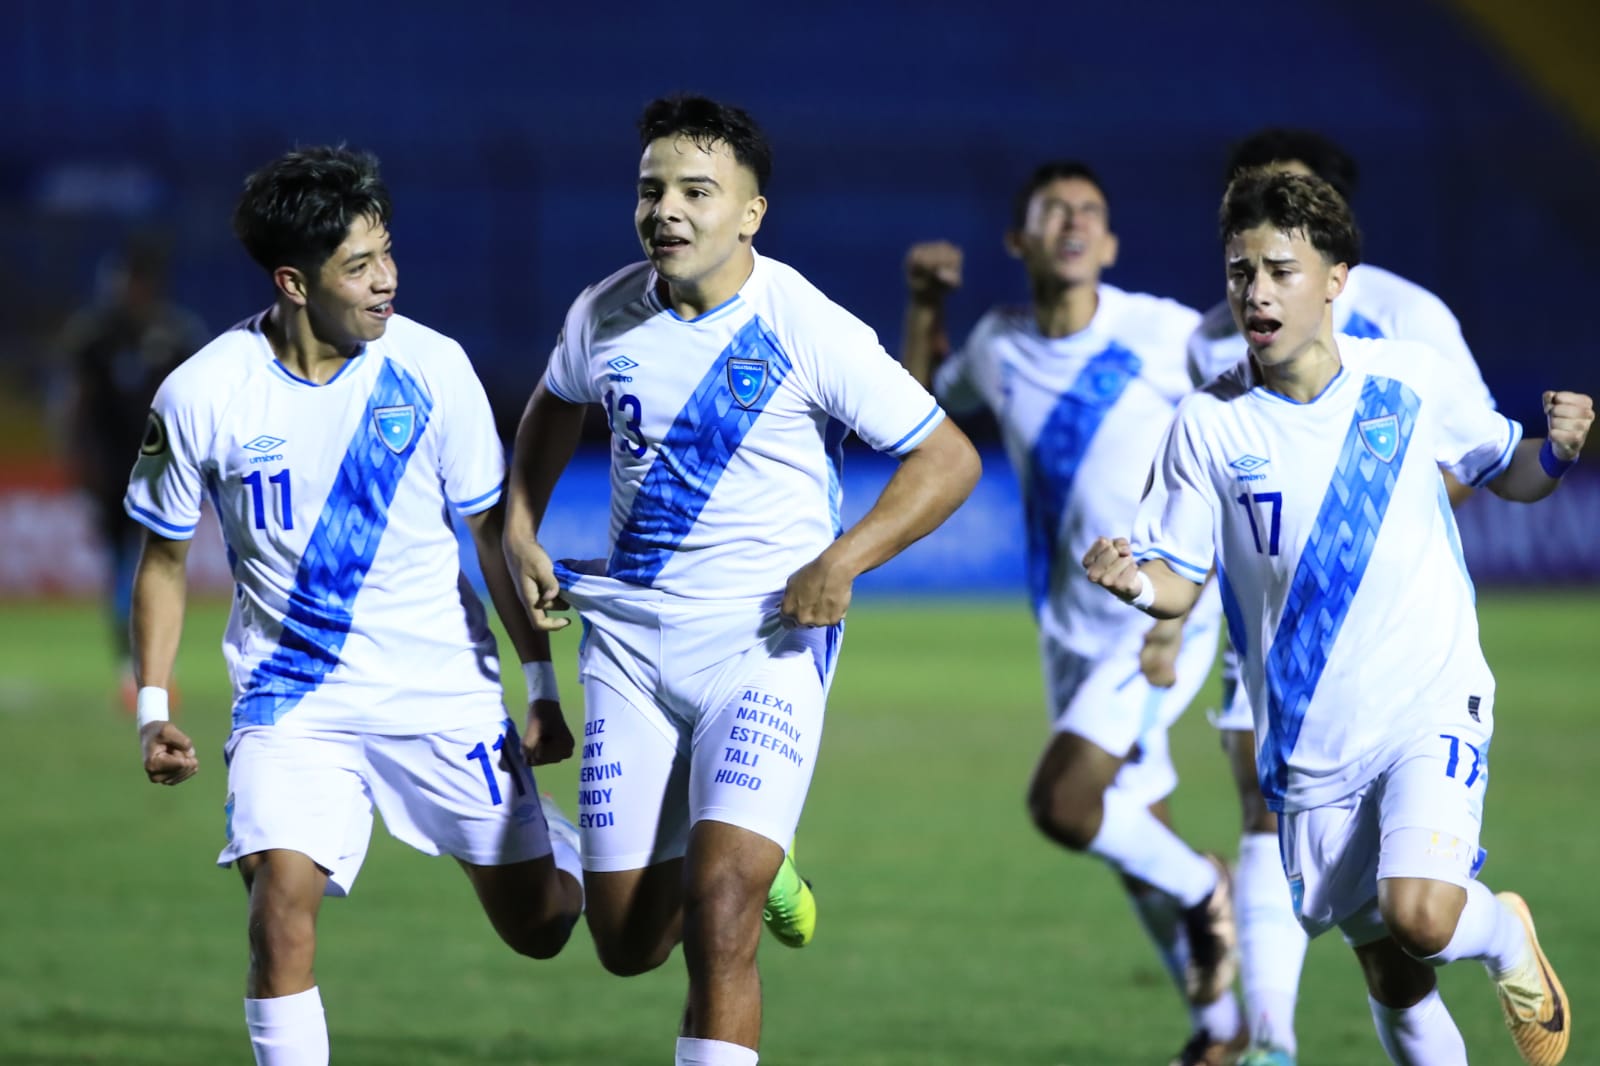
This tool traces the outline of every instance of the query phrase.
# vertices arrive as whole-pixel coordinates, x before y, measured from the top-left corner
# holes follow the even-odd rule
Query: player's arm
[[[938,527],[969,496],[982,471],[977,452],[962,431],[946,418],[915,448],[907,454],[871,509],[815,560],[791,576],[782,601],[782,616],[793,624],[804,626],[828,626],[842,620],[848,607],[856,577],[884,563]]]
[[[917,243],[908,252],[905,264],[908,293],[901,348],[901,363],[922,387],[931,391],[934,371],[950,350],[944,312],[945,296],[961,284],[962,253],[959,247],[944,241]]]
[[[1595,417],[1593,402],[1589,396],[1573,392],[1547,391],[1542,398],[1549,429],[1545,439],[1525,439],[1519,442],[1510,462],[1505,470],[1488,483],[1490,490],[1502,498],[1520,502],[1532,502],[1547,496],[1555,490],[1558,480],[1578,458]]]
[[[131,638],[134,673],[139,686],[138,701],[139,738],[145,771],[152,782],[173,785],[192,777],[199,767],[191,740],[167,718],[167,695],[182,629],[186,600],[186,560],[190,541],[167,538],[147,530],[132,587]]]
[[[528,693],[529,711],[523,737],[524,750],[531,765],[559,762],[571,756],[575,741],[564,718],[556,688],[548,634],[535,625],[520,597],[511,573],[505,541],[505,505],[503,501],[466,518],[490,598],[523,667]]]
[[[1152,559],[1139,564],[1135,559],[1128,539],[1099,537],[1082,559],[1089,580],[1157,619],[1182,620],[1194,606],[1204,586],[1175,572],[1163,559]]]
[[[508,486],[503,549],[516,587],[536,628],[549,632],[570,625],[570,619],[549,617],[547,611],[560,608],[559,589],[551,560],[538,541],[538,533],[554,487],[576,451],[586,408],[560,399],[541,378],[526,407],[516,433]]]

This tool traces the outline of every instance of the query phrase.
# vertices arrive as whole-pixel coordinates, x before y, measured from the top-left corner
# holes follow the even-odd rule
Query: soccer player
[[[937,527],[969,494],[980,472],[976,452],[938,406],[882,349],[872,331],[784,264],[755,254],[752,244],[766,213],[771,149],[749,114],[703,97],[654,100],[641,115],[636,229],[648,260],[625,268],[579,295],[518,429],[505,542],[527,602],[541,621],[560,596],[580,612],[586,632],[579,657],[587,702],[579,803],[590,929],[604,967],[622,976],[653,970],[681,939],[690,982],[677,1066],[743,1066],[756,1063],[762,1005],[756,955],[769,886],[780,910],[798,886],[777,884],[810,782],[853,581]],[[602,404],[612,430],[610,555],[589,564],[554,564],[535,538],[553,488],[575,447],[585,404]],[[840,527],[839,447],[849,431],[902,462],[872,509],[848,531]],[[809,915],[799,913],[789,925],[796,942],[809,937]]]
[[[1380,1042],[1395,1063],[1452,1066],[1467,1062],[1463,1040],[1438,995],[1433,969],[1456,959],[1481,959],[1494,980],[1508,1027],[1525,1062],[1547,1066],[1562,1061],[1570,1035],[1570,1006],[1537,940],[1527,905],[1514,893],[1493,894],[1477,880],[1495,685],[1479,646],[1472,590],[1437,467],[1510,500],[1533,501],[1548,495],[1577,456],[1595,414],[1589,396],[1546,392],[1547,439],[1523,440],[1521,426],[1494,412],[1476,383],[1423,343],[1335,336],[1333,306],[1359,256],[1359,236],[1345,200],[1321,179],[1260,169],[1244,172],[1230,185],[1221,212],[1229,302],[1251,357],[1182,402],[1154,468],[1131,540],[1099,538],[1083,558],[1089,578],[1159,619],[1187,611],[1214,565],[1243,662],[1243,680],[1254,714],[1258,774],[1268,805],[1279,815],[1282,855],[1300,922],[1312,936],[1337,925],[1359,957]]]
[[[561,950],[582,908],[581,868],[573,845],[548,823],[529,764],[566,758],[574,747],[555,692],[547,642],[521,604],[501,550],[504,459],[485,394],[459,344],[394,312],[397,275],[389,231],[391,201],[372,157],[339,148],[308,148],[285,155],[248,177],[234,216],[234,231],[275,287],[274,305],[220,336],[170,374],[157,394],[126,497],[126,510],[148,530],[135,581],[132,625],[143,763],[151,781],[175,785],[197,772],[193,744],[166,717],[166,688],[179,640],[185,601],[185,558],[204,496],[217,510],[237,586],[223,650],[234,688],[233,727],[228,743],[227,843],[217,862],[238,865],[249,894],[249,968],[244,1012],[260,1066],[321,1066],[329,1061],[327,1028],[313,970],[316,920],[323,895],[348,895],[365,857],[375,804],[391,834],[428,854],[449,854],[460,862],[497,934],[515,951],[543,959]],[[460,573],[451,511],[469,526],[491,595],[529,678],[531,707],[522,739],[503,709],[495,642],[478,599]]]
[[[1267,807],[1257,780],[1251,708],[1238,681],[1238,657],[1229,641],[1224,644],[1224,707],[1217,721],[1240,797],[1243,827],[1234,882],[1239,929],[1240,973],[1252,1043],[1240,1066],[1293,1066],[1297,1045],[1293,1024],[1299,981],[1308,941],[1296,918],[1279,856],[1276,815]],[[1437,296],[1412,282],[1365,262],[1350,267],[1346,284],[1333,304],[1333,320],[1340,335],[1419,341],[1432,346],[1487,402],[1493,403],[1455,317]],[[1263,166],[1320,177],[1350,203],[1359,176],[1355,161],[1335,144],[1315,132],[1270,127],[1240,142],[1232,152],[1227,171],[1229,180],[1247,169]],[[1247,346],[1226,300],[1210,310],[1188,342],[1189,369],[1197,387],[1245,359]],[[1443,472],[1452,502],[1458,503],[1473,491]]]
[[[1052,842],[1102,859],[1121,875],[1133,905],[1190,1007],[1192,1036],[1175,1061],[1181,1065],[1223,1062],[1245,1032],[1231,985],[1233,937],[1228,878],[1221,864],[1192,850],[1170,827],[1166,798],[1178,783],[1167,751],[1167,731],[1207,678],[1216,649],[1222,611],[1214,589],[1188,619],[1156,622],[1098,592],[1076,564],[1097,530],[1130,526],[1138,506],[1138,493],[1177,399],[1189,392],[1183,349],[1200,316],[1175,301],[1123,291],[1100,280],[1119,250],[1103,184],[1090,168],[1075,161],[1042,165],[1017,193],[1006,249],[1023,263],[1032,292],[1031,305],[993,309],[979,321],[963,349],[934,369],[935,355],[946,349],[943,298],[960,280],[960,251],[945,242],[918,244],[907,255],[909,298],[902,358],[905,366],[953,411],[987,406],[995,415],[1024,494],[1030,594],[1038,623],[1052,733],[1029,786],[1028,805],[1035,824]]]

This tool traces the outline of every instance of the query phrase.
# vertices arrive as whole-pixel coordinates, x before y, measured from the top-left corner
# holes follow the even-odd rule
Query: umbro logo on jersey
[[[243,449],[264,453],[272,451],[285,443],[284,439],[269,435],[261,435],[242,445]]]
[[[411,443],[415,429],[415,408],[413,404],[373,408],[373,421],[379,436],[392,453],[399,454]]]
[[[1236,480],[1247,481],[1264,480],[1267,475],[1257,472],[1263,467],[1269,464],[1269,460],[1249,454],[1231,461],[1227,465],[1236,472]]]
[[[1377,458],[1385,463],[1391,462],[1397,453],[1399,440],[1398,429],[1398,416],[1392,413],[1376,418],[1363,420],[1358,423],[1360,434],[1369,451]]]
[[[608,361],[606,365],[616,373],[624,373],[639,366],[637,362],[624,355],[620,355]]]

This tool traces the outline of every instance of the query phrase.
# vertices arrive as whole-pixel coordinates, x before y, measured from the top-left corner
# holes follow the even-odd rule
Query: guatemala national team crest
[[[380,407],[373,410],[374,424],[381,439],[391,452],[399,454],[410,444],[414,433],[415,421],[415,405],[407,405]]]
[[[1383,462],[1388,463],[1394,459],[1397,451],[1399,440],[1397,415],[1391,413],[1377,418],[1362,420],[1358,424],[1362,439],[1371,453]]]
[[[764,359],[753,359],[731,358],[728,364],[728,377],[730,389],[735,400],[740,406],[747,409],[752,407],[762,396],[768,378],[769,362]]]

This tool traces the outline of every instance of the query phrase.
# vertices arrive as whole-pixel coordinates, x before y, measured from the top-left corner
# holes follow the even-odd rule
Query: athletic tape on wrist
[[[559,701],[559,696],[556,675],[553,665],[549,660],[522,663],[529,703],[540,700],[551,701]]]
[[[138,729],[142,730],[148,722],[169,721],[169,697],[166,689],[152,686],[145,686],[138,689],[136,700],[136,720]]]
[[[1546,437],[1538,454],[1540,464],[1545,474],[1552,479],[1558,479],[1568,471],[1576,462],[1576,458],[1569,460],[1563,460],[1555,455],[1551,441]]]
[[[1156,593],[1153,583],[1146,573],[1141,570],[1136,572],[1139,585],[1139,590],[1130,602],[1133,606],[1145,611],[1155,603]]]

